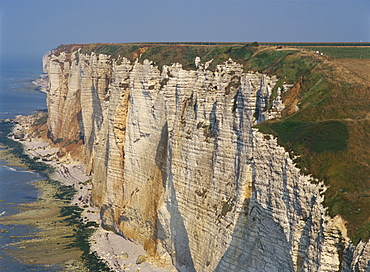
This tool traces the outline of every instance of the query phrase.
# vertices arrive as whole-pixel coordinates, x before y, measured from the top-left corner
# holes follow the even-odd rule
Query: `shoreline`
[[[38,194],[36,199],[30,202],[21,203],[17,205],[18,213],[2,216],[0,219],[0,224],[12,229],[21,229],[25,226],[34,229],[33,234],[26,233],[15,236],[10,236],[13,240],[4,245],[4,251],[8,256],[13,258],[26,267],[44,267],[53,271],[60,271],[61,268],[65,271],[88,271],[84,268],[84,264],[79,259],[83,252],[80,248],[73,245],[75,242],[75,228],[79,225],[68,222],[74,217],[71,215],[63,214],[63,210],[70,205],[67,197],[58,197],[58,192],[66,189],[60,184],[49,179],[48,174],[43,171],[35,171],[34,169],[37,164],[30,164],[25,158],[24,154],[19,147],[19,141],[12,140],[3,145],[8,147],[1,150],[1,158],[6,162],[9,167],[19,167],[23,168],[25,172],[35,172],[40,176],[30,184],[38,190]],[[3,140],[9,127],[5,129],[2,126],[1,135]]]
[[[102,260],[114,271],[170,272],[177,271],[169,261],[169,256],[160,258],[147,255],[142,246],[135,243],[111,231],[105,230],[102,226],[100,218],[100,212],[98,208],[92,206],[90,196],[91,186],[91,176],[86,174],[86,166],[73,161],[60,159],[57,154],[59,149],[52,144],[28,135],[27,130],[31,127],[30,116],[20,116],[15,119],[18,124],[15,126],[13,131],[21,131],[25,132],[23,137],[18,138],[13,135],[13,140],[22,143],[25,153],[31,158],[36,158],[36,161],[43,162],[55,169],[50,178],[59,182],[64,185],[75,189],[75,193],[67,205],[81,209],[80,217],[83,224],[95,225],[94,230],[88,241],[90,244],[90,254],[96,255],[98,259]],[[37,201],[49,201],[43,193]],[[41,191],[46,189],[38,184]]]
[[[33,80],[32,83],[33,84],[36,86],[36,90],[37,90],[43,93],[47,93],[48,89],[48,75],[44,73],[42,74],[40,74],[40,78]]]

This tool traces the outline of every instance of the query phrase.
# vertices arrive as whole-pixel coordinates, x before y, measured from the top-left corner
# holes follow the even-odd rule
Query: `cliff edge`
[[[306,49],[250,45],[205,45],[143,44],[133,45],[94,44],[90,45],[64,45],[46,54],[43,59],[45,72],[49,75],[48,108],[48,137],[63,148],[59,155],[66,160],[79,160],[85,163],[93,177],[92,201],[100,208],[104,226],[141,244],[150,255],[169,254],[178,271],[368,271],[370,267],[370,252],[367,199],[370,181],[366,177],[368,156],[357,148],[353,149],[366,135],[368,104],[368,81],[330,59]],[[362,163],[356,170],[364,176],[349,175],[355,171],[350,163],[345,160],[351,156],[356,151]],[[348,178],[353,180],[350,186],[346,183]]]

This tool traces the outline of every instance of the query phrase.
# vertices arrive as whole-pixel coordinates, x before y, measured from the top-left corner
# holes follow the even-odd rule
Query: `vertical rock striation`
[[[157,67],[150,60],[131,62],[125,58],[118,60],[103,54],[52,51],[44,57],[44,67],[50,78],[48,98],[49,120],[49,134],[52,139],[83,140],[83,149],[74,157],[86,162],[93,175],[92,201],[101,208],[104,225],[127,237],[140,243],[152,255],[169,253],[178,271],[348,271],[369,269],[369,244],[361,243],[355,248],[348,240],[344,223],[340,217],[329,218],[322,204],[325,186],[301,174],[285,151],[272,136],[260,134],[253,126],[266,119],[278,117],[283,107],[279,94],[271,103],[271,93],[278,79],[258,73],[244,71],[242,66],[230,59],[212,71],[197,58],[197,70],[185,70],[178,62],[170,66]]]

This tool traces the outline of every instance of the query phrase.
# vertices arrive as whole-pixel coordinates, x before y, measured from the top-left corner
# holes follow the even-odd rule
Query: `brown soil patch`
[[[302,79],[300,79],[289,91],[289,92],[283,94],[283,98],[285,106],[284,110],[282,111],[282,115],[285,116],[292,114],[296,112],[296,107],[299,103],[300,101],[300,96],[302,81]]]

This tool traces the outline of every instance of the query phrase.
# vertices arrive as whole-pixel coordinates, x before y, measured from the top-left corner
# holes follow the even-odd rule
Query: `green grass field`
[[[369,59],[370,59],[370,47],[322,47],[318,46],[316,47],[302,47],[304,48],[313,51],[318,51],[323,53],[323,54],[333,58],[337,58],[341,59],[348,58]]]

